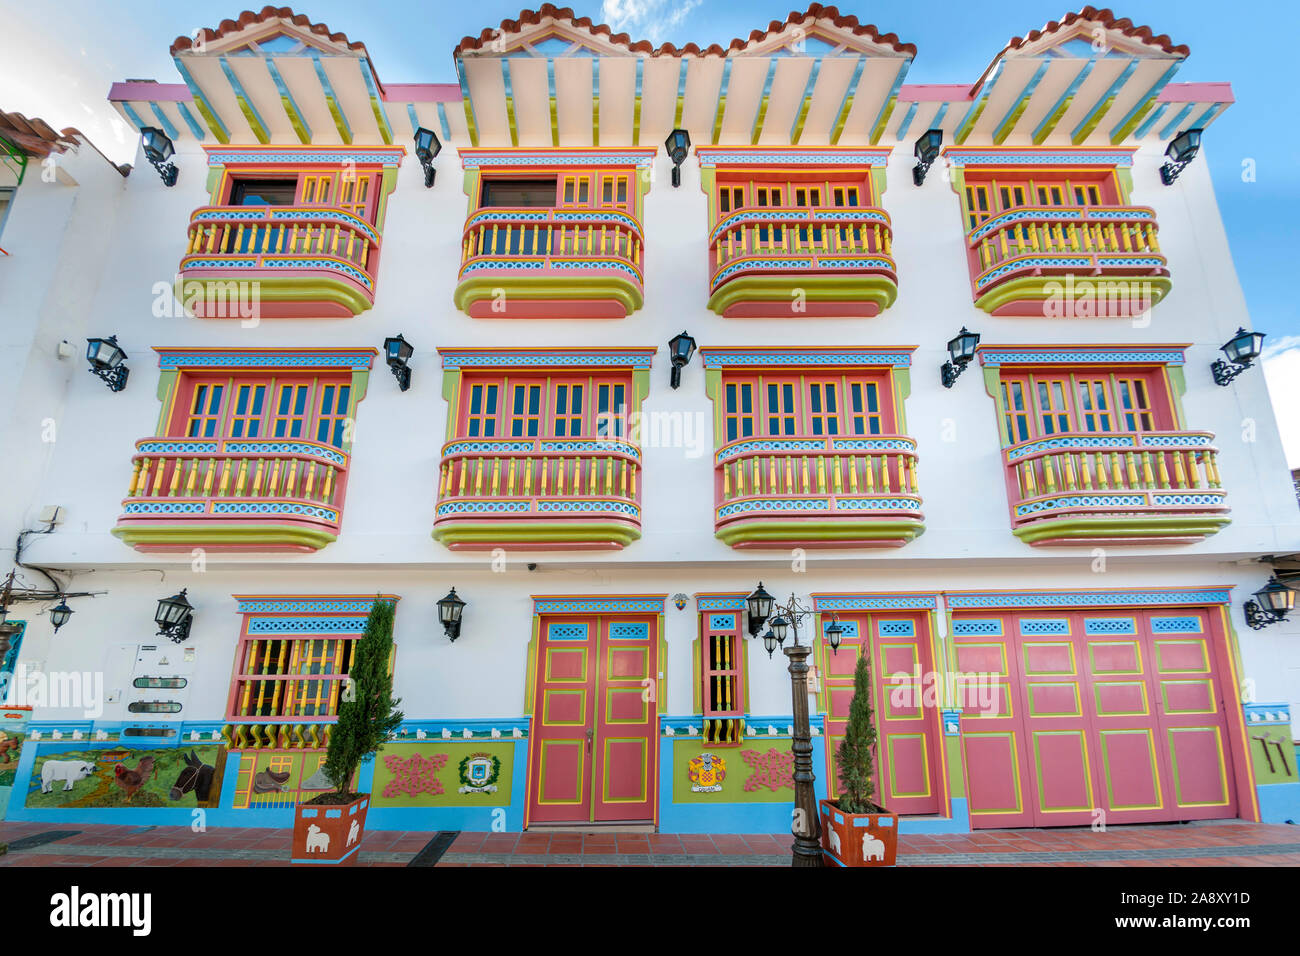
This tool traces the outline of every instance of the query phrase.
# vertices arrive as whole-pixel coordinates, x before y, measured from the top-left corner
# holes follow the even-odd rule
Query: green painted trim
[[[903,544],[912,541],[924,531],[923,521],[916,519],[868,520],[858,524],[842,517],[837,520],[803,520],[769,519],[760,517],[751,519],[716,530],[715,536],[729,546],[751,542],[770,542],[774,548],[795,541],[897,541]]]
[[[704,638],[702,634],[698,634],[692,645],[692,714],[702,715],[702,666],[703,644]],[[700,626],[697,622],[697,631]],[[697,615],[697,621],[701,615]]]
[[[373,303],[367,294],[344,279],[336,279],[327,274],[307,276],[283,276],[267,275],[264,270],[250,270],[249,274],[240,275],[234,270],[224,277],[188,275],[182,270],[176,281],[174,293],[181,304],[186,302],[185,287],[195,282],[203,284],[205,300],[209,283],[224,286],[231,282],[257,282],[259,298],[261,302],[332,303],[343,307],[357,315],[371,308]]]
[[[630,412],[640,412],[643,402],[650,392],[650,372],[648,368],[634,369],[632,379],[632,396],[633,402]]]
[[[494,298],[494,290],[504,289],[507,296],[530,300],[575,299],[612,299],[621,304],[629,315],[641,308],[643,301],[642,289],[634,281],[608,276],[573,277],[503,276],[476,276],[459,281],[454,293],[454,305],[464,312],[475,302]]]
[[[397,186],[397,167],[384,167],[381,176],[381,188],[376,208],[375,229],[382,234],[389,198]]]
[[[217,205],[219,198],[217,194],[225,169],[224,165],[217,165],[209,168],[205,187],[210,197],[210,204]]]
[[[1125,139],[1141,122],[1146,115],[1156,104],[1157,96],[1150,96],[1147,102],[1136,111],[1127,122],[1113,131],[1110,138],[1111,145],[1117,145]]]
[[[1032,143],[1036,146],[1040,145],[1053,131],[1072,104],[1074,96],[1070,96],[1062,99],[1046,123],[1041,126],[1036,135],[1032,136]]]
[[[961,128],[956,131],[954,137],[954,143],[962,146],[981,117],[989,101],[989,94],[986,93],[975,110],[963,124]]]
[[[891,369],[891,374],[895,390],[895,416],[899,434],[909,435],[906,419],[906,401],[910,396],[911,389],[910,368],[900,368],[896,367]]]
[[[943,739],[948,772],[948,785],[950,798],[957,799],[965,798],[966,794],[964,775],[964,764],[961,744],[962,740],[961,736],[948,736],[944,735]]]
[[[531,717],[535,701],[535,689],[539,648],[540,624],[541,620],[540,615],[534,614],[532,622],[531,636],[526,648],[526,664],[524,704],[524,714]]]
[[[1076,146],[1081,145],[1096,128],[1115,103],[1116,95],[1109,96],[1105,101],[1084,124],[1075,131],[1071,138],[1071,143]]]
[[[238,526],[218,525],[205,520],[186,525],[135,524],[114,526],[110,533],[132,547],[148,546],[181,545],[198,547],[230,544],[239,546],[264,545],[303,547],[319,550],[337,539],[337,535],[325,530],[270,524],[251,524]]]
[[[235,98],[238,105],[259,143],[264,145],[269,144],[270,139],[269,134],[263,125],[254,108],[245,96],[236,94]]]
[[[229,144],[230,138],[224,126],[209,107],[205,100],[201,96],[193,98],[193,103],[207,124],[215,139],[223,145]]]
[[[446,440],[450,441],[456,434],[456,422],[458,418],[458,403],[461,380],[461,369],[457,368],[443,370],[441,397],[447,402],[447,416],[445,432]]]
[[[820,302],[841,302],[850,303],[862,301],[875,303],[880,311],[887,309],[897,298],[897,284],[885,276],[857,273],[852,274],[783,276],[758,275],[737,277],[726,282],[710,296],[706,307],[720,316],[729,308],[737,304],[755,301],[776,301],[789,300],[792,289],[803,289],[808,300]]]
[[[1045,301],[1055,294],[1046,290],[1047,283],[1063,287],[1065,276],[1034,276],[1030,275],[1004,281],[975,299],[975,306],[990,313],[1009,304],[1027,301]],[[1148,283],[1152,291],[1152,306],[1162,300],[1172,288],[1172,282],[1168,276],[1118,276],[1114,277],[1083,275],[1075,278],[1076,283],[1085,281],[1091,285],[1112,281],[1131,281]]]
[[[877,206],[887,189],[887,168],[885,165],[871,166],[870,174],[873,190],[873,194],[877,201]]]
[[[1186,417],[1183,405],[1183,397],[1187,390],[1184,366],[1178,365],[1164,365],[1169,385],[1169,393],[1175,417],[1176,427],[1185,427]]]
[[[667,711],[666,703],[667,679],[664,675],[668,673],[667,663],[668,655],[668,645],[666,636],[665,615],[662,613],[657,616],[658,638],[658,651],[656,688],[657,698],[654,702],[656,716]]]
[[[724,434],[723,423],[723,412],[721,398],[722,370],[718,368],[705,368],[705,389],[707,397],[711,400],[713,411],[713,430],[715,441],[715,452],[722,447]]]
[[[156,393],[161,405],[155,435],[166,435],[167,424],[171,411],[171,399],[179,378],[179,369],[171,369],[161,371]]]
[[[1202,516],[1146,514],[1121,517],[1073,516],[1037,521],[1013,529],[1013,535],[1030,545],[1047,539],[1068,539],[1062,545],[1085,544],[1097,539],[1109,539],[1157,536],[1180,537],[1205,537],[1214,534],[1232,520],[1226,515],[1208,515]]]
[[[870,143],[873,146],[877,145],[898,102],[898,98],[895,93],[884,108],[876,125],[871,134]]]
[[[547,520],[480,521],[476,520],[460,521],[449,517],[442,525],[435,525],[431,537],[445,545],[472,543],[510,544],[517,543],[580,543],[592,541],[613,541],[615,548],[623,547],[642,537],[640,530],[615,521],[558,522]]]

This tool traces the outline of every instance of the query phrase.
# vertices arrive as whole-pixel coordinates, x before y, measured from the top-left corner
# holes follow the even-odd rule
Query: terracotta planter
[[[363,794],[349,804],[299,804],[295,807],[292,852],[292,863],[355,864],[363,836],[370,795]]]
[[[897,814],[887,812],[864,814],[851,814],[838,810],[829,799],[819,801],[824,856],[827,862],[842,866],[858,867],[893,866],[896,861],[899,819]]]

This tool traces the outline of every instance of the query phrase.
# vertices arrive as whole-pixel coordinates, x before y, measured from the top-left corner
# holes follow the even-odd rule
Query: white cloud
[[[701,5],[704,0],[602,0],[600,19],[616,31],[629,33],[633,40],[645,39],[657,44],[666,39],[668,33],[682,23],[689,13]]]
[[[1268,386],[1289,468],[1300,468],[1300,336],[1291,336],[1279,340],[1266,347],[1262,358],[1264,375]]]

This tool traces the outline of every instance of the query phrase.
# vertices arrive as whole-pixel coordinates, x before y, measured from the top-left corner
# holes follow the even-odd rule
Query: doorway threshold
[[[631,823],[621,822],[599,823],[584,822],[582,823],[532,823],[526,828],[526,832],[608,833],[631,833],[644,834],[657,832],[655,825],[648,823]]]

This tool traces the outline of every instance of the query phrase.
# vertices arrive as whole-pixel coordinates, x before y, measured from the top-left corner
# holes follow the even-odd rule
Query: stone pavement
[[[1239,821],[1207,821],[1193,824],[1115,826],[1102,833],[1083,828],[982,831],[970,834],[902,836],[900,840],[899,866],[1300,866],[1300,826],[1250,824]],[[675,865],[788,866],[790,835],[693,835],[598,832],[458,833],[368,831],[362,839],[360,866],[671,866]],[[0,841],[11,845],[0,866],[84,867],[89,866],[290,866],[290,831],[229,827],[196,834],[186,827],[150,827],[0,822]]]

